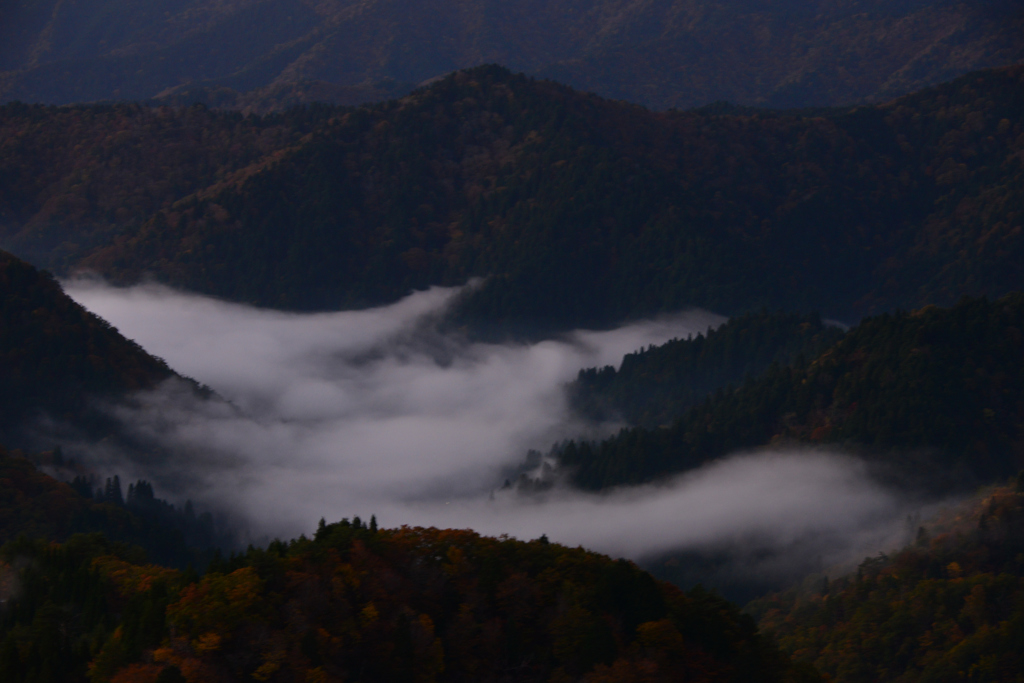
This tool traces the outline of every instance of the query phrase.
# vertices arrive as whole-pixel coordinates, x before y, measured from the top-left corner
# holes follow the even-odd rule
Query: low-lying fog
[[[313,531],[318,520],[375,514],[381,526],[424,525],[466,528],[529,539],[545,534],[553,541],[641,559],[676,549],[722,548],[733,544],[770,549],[803,544],[826,564],[873,552],[901,534],[904,511],[897,496],[874,482],[860,462],[838,453],[799,451],[740,454],[659,485],[618,491],[599,496],[559,489],[539,499],[496,489],[529,448],[545,451],[556,441],[585,431],[568,410],[562,388],[583,367],[618,364],[625,352],[708,329],[725,319],[698,310],[605,332],[578,331],[558,340],[508,345],[473,343],[437,332],[435,322],[458,290],[436,288],[377,309],[323,314],[288,314],[224,302],[149,285],[120,290],[90,279],[64,283],[68,294],[179,371],[206,384],[232,403],[203,402],[173,385],[140,397],[140,408],[120,413],[132,431],[173,447],[169,462],[106,462],[102,466],[125,477],[153,480],[159,496],[192,499],[247,521],[255,535],[290,537]]]

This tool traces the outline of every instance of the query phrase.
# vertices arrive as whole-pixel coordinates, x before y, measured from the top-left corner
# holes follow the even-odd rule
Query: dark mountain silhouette
[[[111,421],[92,405],[95,399],[116,400],[133,391],[150,388],[175,375],[163,361],[148,354],[135,343],[122,337],[114,328],[67,297],[51,275],[0,251],[0,425],[0,435],[17,443],[37,417],[45,416],[99,434],[111,428]]]

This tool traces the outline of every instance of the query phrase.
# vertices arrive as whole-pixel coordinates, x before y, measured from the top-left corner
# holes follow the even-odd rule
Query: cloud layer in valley
[[[383,308],[336,313],[293,314],[257,309],[177,292],[155,285],[118,289],[86,280],[66,283],[67,293],[179,371],[208,385],[230,402],[205,402],[171,384],[139,397],[135,409],[119,408],[124,423],[138,435],[169,445],[172,455],[167,461],[107,463],[127,477],[146,476],[167,494],[188,495],[212,507],[230,510],[260,533],[289,537],[312,530],[318,519],[375,514],[382,525],[437,525],[533,539],[545,533],[551,540],[639,559],[680,548],[713,548],[731,544],[782,547],[813,537],[826,562],[891,541],[903,512],[896,496],[875,484],[860,462],[842,455],[804,451],[741,454],[661,484],[595,495],[559,490],[537,498],[493,490],[530,447],[545,450],[555,441],[586,429],[569,413],[562,388],[582,367],[618,364],[625,352],[703,331],[725,319],[699,310],[608,331],[578,331],[556,340],[506,345],[475,343],[439,333],[434,323],[458,291],[434,288]]]

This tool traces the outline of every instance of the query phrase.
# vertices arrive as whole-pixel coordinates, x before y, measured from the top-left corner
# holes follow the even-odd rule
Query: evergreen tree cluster
[[[709,395],[762,374],[774,363],[786,365],[817,356],[844,334],[839,328],[826,326],[817,315],[759,312],[737,316],[718,327],[686,339],[678,339],[625,355],[618,370],[611,366],[583,369],[568,388],[571,404],[578,412],[592,420],[602,421],[622,419],[632,426],[652,427],[667,426]]]
[[[220,548],[230,547],[234,542],[232,532],[217,524],[209,512],[196,513],[190,500],[181,508],[155,497],[151,483],[143,480],[129,485],[127,497],[123,494],[118,476],[108,478],[100,488],[91,476],[77,475],[71,483],[60,482],[41,471],[20,450],[9,451],[0,446],[0,544],[22,537],[62,541],[75,534],[100,533],[112,541],[140,546],[153,561],[169,566],[182,568],[190,564],[198,568],[203,568]],[[53,463],[52,453],[32,455],[36,461]]]

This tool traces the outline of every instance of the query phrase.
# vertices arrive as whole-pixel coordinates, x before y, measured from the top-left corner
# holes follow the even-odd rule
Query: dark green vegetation
[[[491,276],[463,305],[461,320],[508,331],[611,325],[626,318],[696,305],[730,313],[754,309],[816,310],[837,318],[930,303],[950,304],[963,293],[997,295],[1023,286],[1024,66],[985,72],[881,106],[812,116],[700,112],[656,114],[511,74],[495,66],[453,75],[399,102],[352,110],[317,107],[262,119],[198,110],[153,110],[132,106],[52,108],[11,106],[0,109],[0,242],[50,268],[92,267],[122,283],[149,273],[176,286],[274,307],[319,309],[378,304],[431,284],[460,284],[473,275]]]
[[[643,482],[695,467],[738,450],[777,443],[837,444],[864,448],[866,456],[892,464],[898,470],[912,470],[917,482],[933,479],[936,486],[994,480],[1024,467],[1024,296],[1018,292],[994,301],[967,298],[948,310],[934,307],[867,318],[817,358],[793,365],[773,365],[765,374],[734,389],[716,393],[666,429],[623,429],[617,436],[599,443],[571,442],[555,450],[560,463],[573,472],[573,482],[587,490]]]
[[[32,455],[32,461],[19,451],[8,451],[0,445],[0,545],[21,536],[61,541],[79,533],[100,533],[110,540],[141,546],[155,562],[182,568],[190,564],[201,568],[213,557],[218,547],[227,547],[233,540],[217,529],[210,513],[196,515],[190,502],[181,509],[155,497],[152,486],[146,480],[130,484],[126,496],[117,477],[108,480],[94,491],[92,478],[84,474],[75,475],[71,484],[58,481],[38,469],[35,463],[70,479],[78,467],[74,462],[64,460],[59,450]]]
[[[15,0],[5,3],[0,18],[0,100],[62,103],[162,96],[172,100],[200,96],[215,104],[261,109],[326,97],[346,104],[368,101],[452,71],[491,62],[657,108],[696,106],[719,100],[774,106],[845,104],[893,97],[977,69],[1010,64],[1024,59],[1024,14],[1013,0],[756,0],[647,2],[558,0],[447,0],[441,3],[392,0],[314,2],[307,0],[158,0],[142,3],[120,0]]]
[[[771,314],[762,312],[743,315],[731,319],[717,328],[687,339],[675,339],[663,345],[625,355],[618,370],[611,366],[581,370],[576,381],[567,387],[574,410],[594,421],[624,419],[630,426],[655,427],[669,424],[713,393],[762,374],[774,363],[785,365],[795,362],[802,356],[814,358],[844,335],[839,328],[825,326],[817,315]]]
[[[800,661],[811,662],[838,683],[975,681],[982,682],[1017,682],[1024,667],[1024,542],[1024,474],[1016,486],[996,488],[955,515],[947,515],[920,529],[917,544],[889,557],[883,555],[865,560],[856,574],[831,581],[820,576],[808,578],[800,588],[758,599],[745,610],[758,616],[762,628],[774,632],[782,648]]]
[[[108,419],[92,406],[91,399],[116,399],[131,391],[153,387],[174,374],[164,362],[147,354],[136,344],[122,337],[114,328],[67,297],[50,275],[0,251],[0,412],[0,436],[18,438],[23,426],[44,413],[57,420],[73,423],[79,428],[100,433],[109,428]]]
[[[23,540],[8,543],[0,553],[0,587],[6,599],[0,606],[0,678],[6,682],[71,682],[266,681],[635,681],[639,671],[646,681],[813,681],[819,678],[810,668],[795,667],[756,631],[753,620],[719,598],[699,590],[686,593],[656,581],[630,563],[537,540],[529,542],[483,538],[471,532],[416,529],[380,530],[357,519],[320,527],[314,540],[302,538],[213,563],[203,577],[147,564],[138,551],[91,536],[74,536],[64,546]]]

